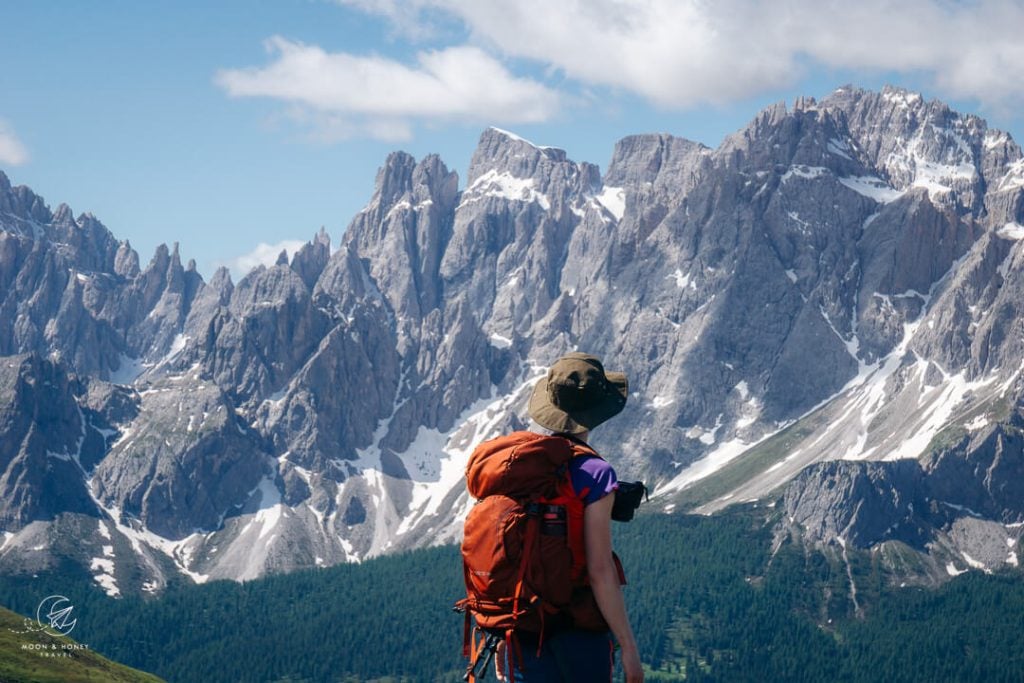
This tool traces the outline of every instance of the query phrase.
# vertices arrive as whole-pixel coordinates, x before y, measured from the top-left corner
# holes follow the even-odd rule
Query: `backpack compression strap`
[[[584,498],[589,492],[588,488],[577,491],[573,483],[568,462],[564,474],[561,478],[557,487],[557,499],[550,502],[565,506],[567,517],[567,537],[573,560],[571,571],[572,580],[578,582],[586,582],[586,553],[584,531]],[[571,444],[574,458],[588,456],[602,458],[595,450],[586,443],[570,437],[566,437]]]

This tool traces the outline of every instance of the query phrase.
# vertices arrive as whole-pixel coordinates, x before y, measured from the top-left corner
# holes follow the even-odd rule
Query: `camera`
[[[614,521],[627,522],[632,520],[638,507],[644,499],[649,500],[647,487],[641,482],[619,482],[618,488],[616,492],[611,516]]]

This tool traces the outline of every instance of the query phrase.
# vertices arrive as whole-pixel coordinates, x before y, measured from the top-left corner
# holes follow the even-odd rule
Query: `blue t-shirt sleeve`
[[[584,455],[573,458],[570,462],[570,474],[574,490],[581,496],[585,506],[598,501],[618,488],[618,483],[615,471],[607,461],[595,456]]]

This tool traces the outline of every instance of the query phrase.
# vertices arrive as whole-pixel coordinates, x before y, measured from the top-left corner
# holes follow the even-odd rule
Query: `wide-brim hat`
[[[592,429],[621,412],[625,406],[628,396],[628,378],[623,372],[606,372],[599,358],[583,353],[571,353],[557,360],[551,367],[546,377],[541,379],[534,388],[528,407],[529,416],[541,426],[558,433],[578,434]]]

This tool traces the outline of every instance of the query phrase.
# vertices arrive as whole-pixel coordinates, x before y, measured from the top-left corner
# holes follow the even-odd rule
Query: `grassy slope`
[[[113,662],[90,650],[62,649],[76,645],[75,641],[69,637],[54,637],[41,632],[25,632],[25,619],[19,615],[0,607],[0,681],[44,683],[71,683],[108,681],[119,682],[160,683],[160,678]],[[44,645],[47,652],[65,653],[70,656],[43,657],[37,649],[22,649]]]
[[[670,498],[682,510],[692,510],[710,502],[732,491],[745,483],[754,479],[785,459],[790,454],[829,417],[828,405],[800,420],[745,452],[742,456],[731,461],[706,478]]]

